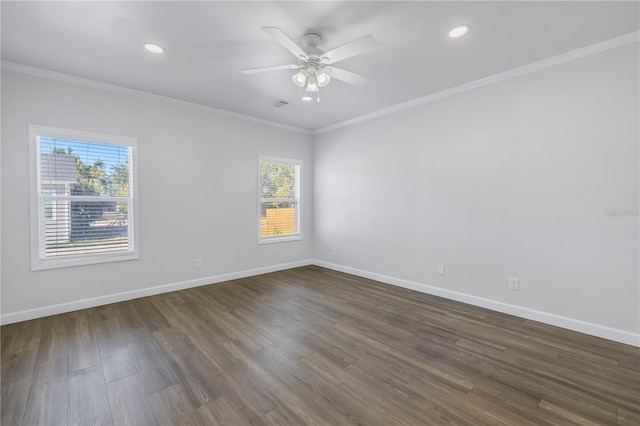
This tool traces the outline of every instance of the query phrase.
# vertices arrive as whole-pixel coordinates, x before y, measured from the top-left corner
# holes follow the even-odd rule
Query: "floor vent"
[[[290,103],[284,100],[276,100],[276,101],[272,103],[272,106],[279,108],[289,104]]]

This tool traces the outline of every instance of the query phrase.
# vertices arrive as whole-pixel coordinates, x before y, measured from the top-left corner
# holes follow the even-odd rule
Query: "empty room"
[[[640,425],[640,1],[1,1],[1,54],[0,239],[1,425],[7,425],[481,425]]]

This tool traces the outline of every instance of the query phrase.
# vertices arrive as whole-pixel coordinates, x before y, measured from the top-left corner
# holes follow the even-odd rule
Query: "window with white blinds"
[[[137,142],[135,138],[107,135],[43,126],[31,125],[30,129],[31,149],[31,184],[32,270],[45,269],[133,259],[138,258],[136,231],[137,205],[136,196],[136,154]]]
[[[275,157],[259,156],[259,243],[277,242],[281,241],[298,240],[302,238],[301,223],[301,174],[302,164],[300,160]]]

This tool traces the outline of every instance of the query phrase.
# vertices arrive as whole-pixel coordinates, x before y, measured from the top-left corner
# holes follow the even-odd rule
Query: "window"
[[[136,186],[136,155],[137,141],[133,138],[107,135],[43,126],[30,125],[29,129],[31,162],[31,270],[37,270],[134,259],[138,258],[136,226],[137,211]]]
[[[260,156],[259,164],[259,243],[277,242],[282,241],[298,240],[302,238],[301,225],[301,172],[302,164],[300,160],[273,157]]]

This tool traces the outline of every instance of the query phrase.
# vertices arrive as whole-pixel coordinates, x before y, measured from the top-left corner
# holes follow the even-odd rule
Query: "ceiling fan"
[[[300,70],[291,77],[298,87],[304,88],[307,92],[316,93],[316,99],[319,103],[318,93],[320,88],[326,86],[332,78],[357,86],[362,86],[367,83],[367,79],[360,75],[333,66],[333,64],[342,60],[376,49],[377,43],[373,36],[366,35],[341,46],[326,52],[319,48],[322,38],[319,34],[311,33],[304,35],[302,40],[306,50],[300,47],[278,27],[262,27],[263,30],[293,54],[298,60],[297,64],[280,65],[242,70],[241,74],[251,74],[279,70]],[[311,100],[311,96],[306,99]]]

